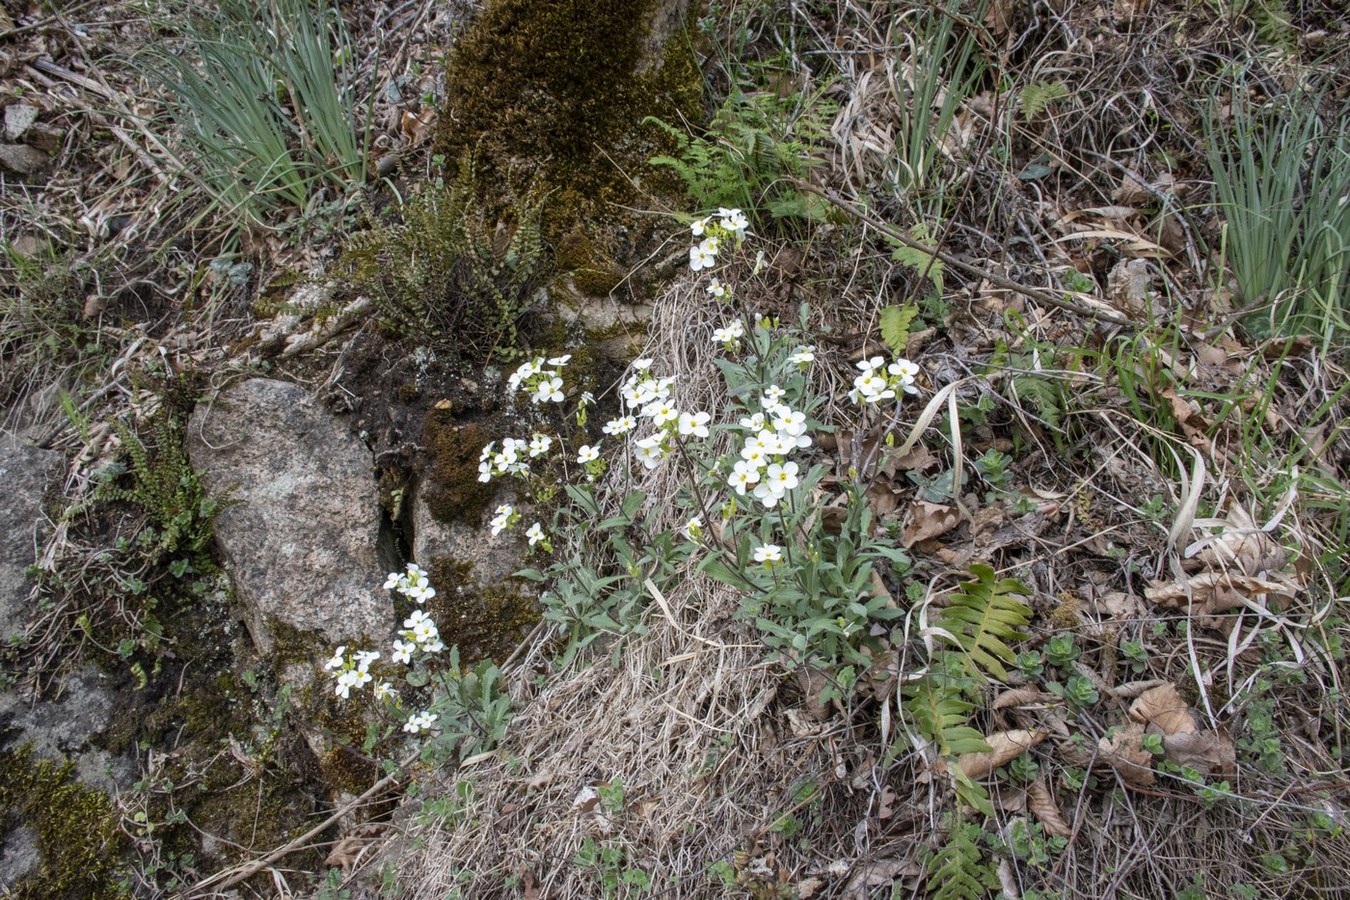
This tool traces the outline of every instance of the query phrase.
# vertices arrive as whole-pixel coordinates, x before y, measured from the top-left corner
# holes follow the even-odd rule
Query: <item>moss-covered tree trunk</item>
[[[547,196],[546,231],[556,240],[579,218],[591,218],[613,204],[625,205],[633,200],[632,178],[640,178],[649,157],[662,149],[659,132],[642,122],[649,115],[672,121],[697,117],[703,90],[689,23],[689,0],[491,0],[452,54],[447,73],[447,104],[440,121],[436,150],[452,161],[471,155],[487,201],[506,201],[529,192]]]

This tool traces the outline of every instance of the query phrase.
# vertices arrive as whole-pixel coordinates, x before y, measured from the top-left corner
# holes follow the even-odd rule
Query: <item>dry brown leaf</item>
[[[1045,832],[1053,836],[1068,838],[1072,836],[1072,829],[1061,812],[1053,793],[1045,782],[1043,777],[1027,786],[1027,806],[1040,822]]]
[[[908,548],[921,541],[936,537],[946,533],[956,526],[960,518],[959,514],[954,507],[937,504],[925,501],[916,501],[910,504],[910,522],[903,532],[901,543],[903,547]]]
[[[991,749],[987,752],[961,754],[958,761],[962,771],[972,779],[980,778],[1002,765],[1016,758],[1045,739],[1047,732],[1018,729],[991,734],[985,738]]]
[[[1129,715],[1134,720],[1165,736],[1196,732],[1198,727],[1188,705],[1181,697],[1175,686],[1169,683],[1146,691],[1134,700],[1129,709]]]
[[[1296,594],[1294,585],[1284,582],[1232,573],[1205,572],[1192,576],[1182,583],[1155,581],[1145,591],[1145,598],[1156,604],[1187,610],[1196,615],[1212,615],[1242,605],[1244,598],[1248,600],[1263,594],[1293,598]]]
[[[991,707],[996,710],[1036,704],[1053,703],[1059,699],[1053,694],[1028,687],[1006,690],[995,698]]]
[[[1159,393],[1170,402],[1172,411],[1189,443],[1193,446],[1207,453],[1212,450],[1212,443],[1206,434],[1209,424],[1196,406],[1170,389],[1164,389]]]
[[[1236,769],[1235,748],[1230,740],[1212,731],[1180,733],[1163,736],[1163,746],[1168,759],[1177,765],[1193,767],[1203,775],[1231,775]]]
[[[1278,572],[1284,569],[1287,562],[1286,552],[1270,535],[1259,528],[1245,508],[1233,503],[1227,511],[1226,519],[1229,527],[1220,533],[1199,541],[1203,546],[1194,558],[1212,568],[1227,570],[1235,568],[1245,575],[1258,576],[1268,572]]]
[[[1112,766],[1130,787],[1147,787],[1154,784],[1155,778],[1152,768],[1153,755],[1142,747],[1142,739],[1145,732],[1143,724],[1134,722],[1108,737],[1103,737],[1098,741],[1099,760]]]
[[[869,487],[866,496],[875,517],[887,516],[894,512],[900,505],[892,485],[879,479]]]
[[[1112,13],[1114,19],[1118,25],[1128,26],[1146,11],[1149,5],[1149,0],[1114,0]]]
[[[985,23],[994,37],[1001,38],[1007,34],[1011,27],[1012,21],[1012,16],[1015,6],[1012,0],[992,0],[985,14]]]
[[[1148,311],[1150,298],[1149,289],[1152,278],[1152,272],[1147,261],[1142,259],[1120,260],[1108,275],[1106,298],[1109,303],[1128,316],[1136,318],[1144,316]]]
[[[333,868],[341,868],[345,873],[355,866],[371,847],[377,838],[389,827],[385,824],[377,823],[366,823],[359,826],[350,834],[340,840],[334,847],[326,859],[324,865]]]
[[[898,471],[923,471],[936,464],[939,460],[924,444],[917,444],[900,457],[889,456],[881,468],[887,474],[892,476]]]
[[[1137,619],[1143,616],[1145,609],[1141,600],[1134,595],[1118,591],[1109,591],[1101,595],[1092,597],[1090,601],[1090,608],[1099,615],[1111,618],[1122,619]]]

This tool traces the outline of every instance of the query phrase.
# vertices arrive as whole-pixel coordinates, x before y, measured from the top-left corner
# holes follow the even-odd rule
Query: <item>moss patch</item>
[[[672,150],[661,130],[642,122],[649,115],[671,122],[700,119],[704,83],[687,29],[672,33],[653,59],[652,20],[661,12],[681,13],[685,6],[660,0],[494,0],[458,44],[448,66],[446,80],[448,102],[437,139],[437,151],[452,159],[474,156],[487,202],[535,190],[547,197],[544,222],[546,238],[556,248],[581,225],[595,254],[571,262],[588,280],[611,269],[611,257],[626,258],[651,225],[617,212],[618,207],[636,205],[632,175],[642,180],[644,190],[679,196],[683,189],[647,172],[650,157]],[[602,278],[581,289],[599,292],[612,279]]]
[[[468,667],[488,658],[500,661],[512,652],[540,618],[539,607],[534,599],[521,593],[515,579],[508,579],[498,584],[479,586],[472,576],[472,564],[448,558],[438,558],[431,563],[430,572],[432,583],[446,586],[431,602],[430,612],[439,625],[443,642],[459,647],[461,662]]]
[[[30,746],[14,752],[0,752],[0,819],[6,827],[25,825],[37,832],[41,857],[40,870],[11,888],[15,893],[4,895],[19,898],[110,898],[127,896],[117,885],[117,862],[126,845],[107,794],[78,784],[73,775],[74,761],[34,760]]]
[[[431,410],[424,420],[422,442],[427,452],[426,487],[425,499],[432,514],[442,522],[461,521],[473,527],[480,525],[484,509],[494,496],[494,488],[478,480],[478,464],[482,449],[489,441],[488,434],[476,424],[454,425],[452,412],[445,410]]]

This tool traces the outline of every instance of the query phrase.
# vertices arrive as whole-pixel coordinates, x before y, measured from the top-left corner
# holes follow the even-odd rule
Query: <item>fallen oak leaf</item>
[[[1045,832],[1053,836],[1068,838],[1072,836],[1072,828],[1064,817],[1052,792],[1042,777],[1031,783],[1026,789],[1027,799],[1027,806],[1040,822]]]
[[[1258,595],[1271,594],[1292,599],[1296,593],[1295,588],[1286,582],[1233,573],[1215,572],[1202,572],[1189,578],[1184,582],[1169,582],[1155,581],[1145,589],[1145,596],[1151,603],[1187,610],[1194,615],[1211,615],[1223,612],[1238,606]]]
[[[1112,766],[1130,787],[1148,787],[1154,785],[1155,777],[1152,767],[1153,755],[1142,747],[1142,741],[1145,731],[1143,723],[1132,722],[1129,726],[1119,729],[1113,734],[1100,738],[1098,744],[1098,759]]]
[[[1230,740],[1212,731],[1197,732],[1183,732],[1163,736],[1163,747],[1169,761],[1179,766],[1194,768],[1203,775],[1229,775],[1236,771],[1236,758],[1234,746]]]
[[[961,518],[955,507],[937,504],[926,501],[916,501],[910,504],[910,522],[903,532],[900,543],[907,549],[918,543],[944,534],[956,526]]]
[[[986,737],[985,742],[992,748],[986,752],[962,753],[958,759],[962,772],[971,779],[978,779],[1004,764],[1018,757],[1045,739],[1046,732],[1038,730],[1019,729],[992,734]]]
[[[1174,684],[1169,683],[1148,690],[1137,697],[1130,706],[1129,715],[1134,721],[1148,726],[1150,730],[1165,736],[1194,733],[1198,727],[1188,705],[1181,697]]]
[[[1055,695],[1035,688],[1025,687],[1007,690],[998,695],[992,703],[993,710],[1018,707],[1035,704],[1051,704],[1057,702],[1059,698]]]

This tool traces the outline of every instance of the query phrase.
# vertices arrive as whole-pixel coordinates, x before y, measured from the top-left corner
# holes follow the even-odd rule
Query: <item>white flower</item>
[[[386,581],[383,586],[386,590],[398,588],[403,580],[404,576],[400,573],[390,573],[387,577]]]
[[[382,681],[377,683],[373,689],[374,697],[378,700],[384,701],[396,697],[398,692],[388,681]]]
[[[509,527],[511,519],[515,512],[513,507],[507,504],[497,506],[496,513],[490,522],[492,536],[498,536],[501,532]]]
[[[565,354],[560,356],[549,358],[547,361],[550,366],[561,367],[567,365],[571,358],[571,354]]]
[[[670,449],[665,443],[665,437],[664,433],[659,432],[636,442],[634,452],[639,461],[648,469],[653,469],[669,455]]]
[[[681,533],[689,540],[696,542],[701,542],[704,525],[701,515],[694,515],[681,529]]]
[[[710,216],[695,221],[690,224],[690,232],[696,237],[702,237],[712,217]]]
[[[346,662],[344,654],[346,649],[345,645],[340,645],[335,651],[333,657],[325,664],[324,669],[331,670],[342,668]]]
[[[547,402],[563,402],[564,397],[561,391],[562,381],[560,377],[555,376],[550,378],[541,379],[536,388],[532,400],[537,404]]]
[[[780,433],[796,437],[803,435],[807,430],[805,413],[785,408],[778,410],[772,423],[774,430]]]
[[[780,493],[796,488],[799,483],[798,474],[799,468],[796,462],[789,462],[782,464],[770,464],[766,472],[766,479],[767,483],[775,485]]]
[[[728,485],[733,488],[738,495],[744,496],[747,488],[760,480],[760,473],[759,468],[745,461],[739,461],[734,465],[732,474],[728,477]]]
[[[617,436],[626,433],[636,428],[637,424],[636,419],[631,416],[622,416],[618,418],[610,420],[601,430],[606,434]]]
[[[705,438],[709,437],[710,432],[707,426],[711,418],[709,413],[705,412],[692,413],[681,413],[678,418],[678,433],[682,436],[689,436]]]
[[[630,365],[632,369],[639,371],[645,371],[650,368],[654,361],[649,358],[640,358],[632,361]]]
[[[815,358],[813,345],[808,345],[797,348],[789,357],[789,361],[798,365],[803,366],[810,364]]]
[[[764,449],[760,446],[747,444],[740,453],[742,460],[735,465],[740,465],[742,464],[758,473],[768,462],[767,455]]]
[[[526,536],[529,540],[529,545],[533,546],[546,538],[540,522],[534,522],[526,532]]]
[[[724,300],[728,295],[728,290],[727,286],[722,284],[718,278],[714,277],[706,289],[707,293],[719,300]]]
[[[404,629],[409,629],[415,632],[430,622],[430,617],[424,610],[418,609],[413,611],[403,624]]]
[[[355,676],[356,672],[348,670],[342,673],[338,677],[335,686],[335,695],[343,699],[349,699],[351,687],[356,686]]]
[[[777,385],[770,385],[763,393],[765,407],[777,405],[777,401],[786,395],[786,391]]]
[[[739,328],[729,327],[715,329],[712,338],[712,342],[727,345],[737,345],[740,337],[743,333],[743,327]],[[733,325],[741,324],[738,322]]]
[[[420,605],[426,601],[436,596],[436,590],[425,581],[421,581],[404,592],[406,596],[413,600]]]
[[[534,458],[547,453],[552,445],[552,438],[547,435],[539,434],[534,434],[530,442],[528,448],[529,457]]]
[[[578,449],[577,463],[583,465],[599,458],[599,451],[598,447],[591,445],[583,445]]]
[[[733,209],[721,208],[718,214],[721,218],[720,225],[735,235],[738,241],[742,239],[748,228],[748,220],[740,209]]]
[[[884,361],[883,357],[879,356],[875,356],[868,359],[861,360],[855,364],[858,369],[864,373],[869,373],[879,368],[883,365]]]
[[[761,430],[753,437],[747,440],[741,454],[742,458],[747,458],[747,451],[755,450],[767,455],[777,455],[780,445],[776,434],[767,430]]]
[[[755,549],[753,555],[755,561],[764,564],[769,567],[776,563],[781,561],[783,557],[782,548],[774,544],[766,544]]]
[[[578,402],[584,406],[593,405],[596,403],[596,399],[593,393],[589,391],[583,391]]]
[[[776,482],[762,481],[753,492],[753,496],[761,501],[766,508],[774,508],[786,494]]]
[[[521,384],[526,380],[539,372],[539,367],[533,362],[526,362],[519,367],[508,379],[508,385],[512,391],[518,390]]]
[[[381,654],[377,651],[359,651],[354,654],[357,670],[361,672],[365,672],[371,663],[379,659]]]
[[[438,718],[437,714],[431,713],[428,711],[415,714],[409,717],[402,727],[402,730],[407,733],[416,734],[424,730],[430,729],[433,724]]]
[[[755,432],[762,431],[765,427],[765,416],[763,412],[758,412],[749,417],[743,418],[738,422],[742,427]]]
[[[644,407],[641,415],[652,419],[657,426],[661,426],[669,422],[678,420],[680,413],[668,400],[656,400]]]
[[[393,643],[393,652],[391,657],[394,662],[404,664],[410,664],[413,652],[416,648],[416,644],[410,641],[395,640]]]
[[[690,269],[695,272],[712,267],[716,262],[716,256],[715,252],[710,251],[701,244],[690,248],[689,252],[690,264]]]

